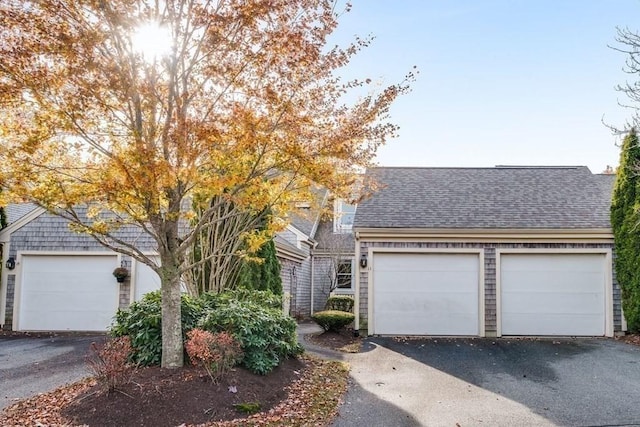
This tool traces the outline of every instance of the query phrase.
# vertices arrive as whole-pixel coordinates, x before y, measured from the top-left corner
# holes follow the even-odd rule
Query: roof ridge
[[[512,169],[580,169],[584,168],[588,169],[588,167],[584,165],[564,165],[566,166],[558,165],[498,165],[494,166],[480,166],[476,167],[454,166],[449,167],[447,166],[373,166],[368,169],[401,169],[408,170],[412,169],[423,170],[489,170]]]

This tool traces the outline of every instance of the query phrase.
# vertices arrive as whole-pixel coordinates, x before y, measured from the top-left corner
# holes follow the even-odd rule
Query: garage
[[[373,333],[383,335],[407,335],[476,336],[481,335],[480,318],[480,253],[412,253],[402,252],[394,253],[376,252],[373,256],[372,274],[373,300]]]
[[[606,253],[508,253],[499,255],[500,270],[499,285],[500,299],[499,303],[501,335],[562,336],[607,336],[608,289],[610,261]]]
[[[118,265],[118,258],[116,254],[86,254],[65,254],[57,255],[23,254],[20,259],[21,267],[16,302],[17,330],[58,331],[70,330],[79,331],[106,331],[118,307],[119,286],[112,274],[113,269]]]

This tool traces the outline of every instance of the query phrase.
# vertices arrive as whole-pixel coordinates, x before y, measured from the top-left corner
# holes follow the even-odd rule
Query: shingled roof
[[[355,216],[354,228],[500,229],[610,229],[609,217],[611,197],[615,176],[611,175],[592,174],[588,168],[583,166],[567,167],[513,167],[499,166],[494,168],[411,168],[383,167],[368,169],[367,174],[373,177],[381,187],[372,197],[359,204]]]

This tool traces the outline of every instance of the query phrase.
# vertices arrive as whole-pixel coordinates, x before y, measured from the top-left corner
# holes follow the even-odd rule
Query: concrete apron
[[[491,426],[553,426],[550,421],[534,413],[526,406],[484,389],[373,343],[367,343],[369,348],[358,354],[341,353],[315,345],[304,339],[307,334],[321,333],[322,329],[314,323],[303,323],[298,325],[298,339],[308,352],[324,358],[346,361],[350,366],[351,385],[339,409],[339,415],[332,425],[336,427],[397,425],[454,426],[486,425]]]
[[[352,380],[363,390],[374,395],[376,399],[392,405],[414,420],[403,425],[456,426],[484,425],[489,426],[553,426],[550,421],[534,413],[525,406],[502,396],[478,387],[465,381],[375,344],[368,344],[376,347],[371,350],[357,354],[347,354],[344,359],[350,364]],[[358,396],[348,395],[340,410],[340,416],[336,421],[335,426],[350,425],[381,425],[380,420],[370,419],[367,423],[364,416],[353,413],[358,405]]]

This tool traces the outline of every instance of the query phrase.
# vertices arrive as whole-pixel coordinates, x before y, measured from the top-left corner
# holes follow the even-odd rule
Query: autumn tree
[[[358,39],[344,48],[327,46],[327,37],[335,30],[339,17],[334,0],[5,0],[0,3],[0,136],[3,146],[0,161],[3,200],[32,201],[69,221],[76,231],[88,233],[104,246],[149,265],[161,278],[162,308],[162,367],[178,367],[183,365],[183,348],[180,324],[180,276],[191,268],[187,252],[201,232],[238,213],[272,210],[271,227],[283,226],[279,220],[293,199],[299,200],[313,181],[340,196],[347,191],[353,169],[368,166],[378,149],[397,129],[386,120],[389,107],[396,97],[407,90],[407,80],[387,87],[374,86],[368,76],[349,81],[340,80],[339,71],[370,41]],[[132,226],[155,239],[159,264],[117,230]],[[222,217],[216,215],[220,203],[232,203],[235,208]]]
[[[635,331],[640,330],[640,215],[638,208],[640,201],[640,148],[636,132],[632,129],[625,138],[621,148],[620,163],[617,172],[611,209],[611,222],[614,234],[616,249],[616,277],[622,291],[622,300],[624,313],[630,330]]]

